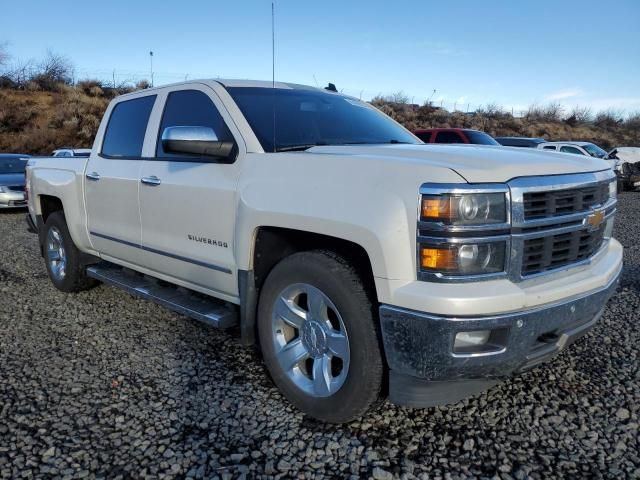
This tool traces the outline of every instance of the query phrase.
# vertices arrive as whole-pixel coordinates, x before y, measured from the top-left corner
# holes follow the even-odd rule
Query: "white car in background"
[[[90,153],[91,153],[91,149],[84,148],[76,149],[68,147],[63,148],[52,151],[52,157],[89,157]]]
[[[640,147],[617,147],[609,151],[608,158],[616,161],[618,165],[617,172],[620,183],[619,190],[640,190]]]
[[[536,147],[540,149],[565,153],[575,154],[599,158],[606,161],[610,165],[611,169],[616,170],[617,164],[616,159],[609,158],[607,152],[597,145],[590,142],[576,141],[558,141],[556,142],[547,142],[541,143]]]
[[[614,158],[618,159],[622,163],[629,163],[634,164],[640,162],[640,147],[616,147],[610,151],[608,155],[610,158]]]

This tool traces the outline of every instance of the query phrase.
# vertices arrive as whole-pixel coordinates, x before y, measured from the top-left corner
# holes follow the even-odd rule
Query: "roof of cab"
[[[298,90],[309,90],[320,91],[330,93],[337,93],[325,89],[299,84],[283,82],[277,82],[257,80],[219,79],[219,77],[214,79],[196,79],[183,82],[179,82],[163,85],[142,90],[138,90],[120,95],[116,98],[139,95],[142,93],[151,93],[169,87],[174,87],[184,85],[191,85],[195,83],[202,83],[206,84],[217,83],[226,88],[242,87],[247,88],[272,88]]]
[[[544,142],[545,145],[558,145],[563,144],[581,146],[589,145],[593,144],[591,142],[581,141],[555,141],[551,142]]]

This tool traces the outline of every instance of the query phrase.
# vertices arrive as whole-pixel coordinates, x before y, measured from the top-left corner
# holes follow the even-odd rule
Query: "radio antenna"
[[[273,152],[276,153],[276,125],[275,94],[275,2],[272,1],[271,7],[272,19],[272,72],[272,96],[273,126]]]

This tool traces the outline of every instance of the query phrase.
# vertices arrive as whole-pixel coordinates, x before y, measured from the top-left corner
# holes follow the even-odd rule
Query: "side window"
[[[554,151],[556,150],[556,146],[552,146],[554,145],[550,146],[544,146],[543,149],[548,150],[554,150]]]
[[[432,132],[422,132],[420,133],[416,133],[415,135],[421,140],[426,143],[430,143]]]
[[[569,146],[562,146],[560,149],[561,152],[575,154],[583,155],[583,153],[577,148]]]
[[[111,114],[104,137],[102,148],[102,154],[114,157],[140,157],[142,153],[143,144],[149,118],[156,96],[151,95],[117,103]]]
[[[448,144],[457,143],[464,143],[463,139],[457,132],[449,131],[441,131],[436,134],[435,143],[444,143]]]
[[[159,131],[156,152],[156,157],[182,157],[189,158],[189,155],[182,155],[164,152],[161,140],[162,134],[166,128],[176,126],[211,127],[220,141],[235,141],[224,120],[210,98],[204,92],[197,90],[183,90],[170,93],[167,99]]]

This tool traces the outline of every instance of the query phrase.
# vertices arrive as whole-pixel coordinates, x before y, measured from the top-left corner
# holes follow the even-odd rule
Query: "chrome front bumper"
[[[7,192],[0,192],[0,209],[15,208],[27,208],[27,202],[25,198],[25,192],[15,191],[11,191]]]
[[[427,406],[450,403],[488,388],[498,380],[526,370],[552,357],[591,329],[602,313],[605,305],[616,289],[622,266],[607,285],[596,290],[558,302],[519,312],[490,316],[468,317],[449,317],[429,314],[386,305],[380,307],[381,326],[386,357],[390,372],[390,400],[395,403],[413,406]],[[456,333],[489,330],[492,334],[489,348],[484,351],[460,353],[453,352]]]

